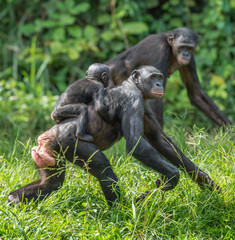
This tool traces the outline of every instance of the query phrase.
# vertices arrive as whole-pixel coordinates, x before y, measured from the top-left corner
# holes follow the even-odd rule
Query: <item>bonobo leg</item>
[[[182,167],[191,177],[195,181],[202,187],[207,186],[210,190],[214,190],[215,188],[220,191],[220,187],[215,185],[212,179],[203,171],[186,157],[172,141],[169,137],[166,136],[159,124],[153,115],[146,113],[144,117],[144,133],[149,142],[155,147],[157,151],[163,155],[167,160],[177,167]]]
[[[59,165],[45,169],[39,169],[40,179],[14,191],[10,193],[8,197],[8,201],[13,204],[17,204],[20,202],[24,202],[32,200],[32,199],[37,200],[41,200],[45,198],[47,196],[53,191],[58,190],[60,186],[62,186],[65,176],[65,168],[64,164],[60,163]]]
[[[74,147],[70,146],[65,153],[66,159],[83,168],[84,168],[85,162],[88,166],[88,172],[90,173],[98,179],[101,186],[102,190],[109,205],[112,206],[114,202],[118,200],[120,196],[120,192],[118,184],[118,179],[116,175],[113,171],[111,167],[110,163],[104,154],[98,148],[95,144],[81,141],[77,141],[76,146],[76,151],[74,151]]]

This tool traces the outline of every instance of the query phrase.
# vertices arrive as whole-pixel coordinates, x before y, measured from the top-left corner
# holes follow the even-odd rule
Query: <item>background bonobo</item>
[[[96,63],[91,65],[88,69],[86,73],[86,78],[78,80],[71,84],[61,96],[56,105],[51,115],[52,119],[58,122],[64,119],[73,117],[77,117],[77,123],[76,136],[80,139],[86,141],[93,142],[93,137],[86,133],[87,124],[89,119],[88,118],[88,113],[87,104],[93,101],[102,104],[103,100],[104,92],[104,87],[108,87],[110,74],[109,67],[103,64]]]
[[[218,110],[218,108],[208,96],[202,91],[197,74],[195,61],[193,56],[193,52],[196,47],[198,40],[198,35],[192,31],[186,28],[178,28],[168,33],[163,33],[151,35],[141,41],[136,45],[120,54],[106,63],[110,67],[111,75],[110,84],[119,84],[125,80],[134,69],[142,65],[151,65],[159,69],[164,74],[164,88],[167,82],[167,77],[171,75],[174,71],[179,70],[182,79],[187,89],[188,95],[192,104],[198,108],[219,125],[232,124],[225,115]],[[152,100],[150,104],[152,109],[162,127],[163,125],[163,106],[162,99]]]
[[[101,118],[95,109],[94,103],[88,105],[88,110],[89,116],[88,131],[94,138],[94,143],[77,140],[75,133],[77,123],[75,118],[66,119],[56,124],[49,130],[44,133],[38,138],[39,148],[43,149],[43,155],[39,150],[35,159],[36,163],[42,162],[51,166],[54,158],[54,166],[46,169],[39,169],[40,173],[41,179],[12,192],[9,196],[9,201],[13,203],[18,203],[23,200],[42,199],[48,194],[60,187],[64,180],[65,173],[64,162],[60,160],[56,160],[57,156],[55,152],[60,154],[63,150],[66,159],[83,168],[85,163],[89,159],[88,167],[91,174],[98,178],[107,202],[111,205],[118,199],[120,194],[118,184],[118,180],[102,150],[109,148],[118,140],[123,136],[126,140],[126,147],[128,152],[133,151],[133,156],[149,167],[159,172],[163,175],[163,181],[157,180],[157,186],[162,185],[162,191],[173,189],[177,185],[179,178],[179,172],[176,167],[183,167],[197,183],[202,186],[208,185],[210,189],[214,189],[214,183],[209,176],[197,167],[194,163],[187,159],[174,143],[162,132],[157,135],[158,123],[153,116],[145,100],[151,98],[160,98],[163,94],[162,80],[163,76],[158,70],[151,66],[145,66],[133,71],[130,77],[120,85],[107,90],[107,94],[104,100],[109,109],[104,108],[100,110],[105,119],[105,110],[108,119],[112,119],[112,124]],[[164,160],[158,152],[159,150],[170,162]]]

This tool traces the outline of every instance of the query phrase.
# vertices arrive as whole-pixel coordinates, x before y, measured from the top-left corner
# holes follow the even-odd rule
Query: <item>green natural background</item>
[[[125,154],[124,140],[106,152],[120,180],[126,201],[119,209],[110,209],[106,206],[97,182],[82,171],[69,165],[65,184],[60,191],[38,205],[32,203],[28,206],[10,207],[7,203],[7,193],[38,178],[30,154],[31,149],[37,136],[54,124],[49,115],[59,96],[66,88],[68,84],[84,76],[89,64],[96,62],[105,62],[136,43],[150,34],[167,31],[177,27],[185,26],[197,32],[201,37],[195,53],[199,78],[203,88],[233,123],[235,118],[235,0],[148,0],[144,1],[118,0],[96,0],[92,1],[78,0],[0,0],[0,186],[0,239],[175,239],[234,239],[234,177],[233,164],[235,159],[234,140],[234,127],[222,130],[195,108],[190,105],[185,88],[177,72],[169,78],[164,98],[165,106],[165,130],[174,140],[186,155],[209,173],[221,186],[223,190],[221,194],[205,192],[201,191],[186,175],[182,174],[181,181],[176,189],[164,195],[157,189],[142,206],[136,206],[135,200],[140,192],[155,188],[154,182],[158,175],[145,168],[130,156]]]

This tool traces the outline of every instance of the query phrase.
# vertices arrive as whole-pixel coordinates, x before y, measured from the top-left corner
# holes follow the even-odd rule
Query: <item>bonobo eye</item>
[[[180,52],[183,51],[189,51],[187,52],[192,53],[194,49],[194,47],[188,46],[182,46],[178,48],[179,53]]]
[[[163,82],[163,74],[158,74],[158,77],[159,81]]]
[[[150,78],[152,79],[150,80],[155,80],[157,78],[157,74],[151,74]]]
[[[184,51],[185,50],[191,53],[193,50],[193,48],[191,47],[184,47]]]
[[[193,53],[194,49],[193,47],[189,47],[188,50],[190,53]]]

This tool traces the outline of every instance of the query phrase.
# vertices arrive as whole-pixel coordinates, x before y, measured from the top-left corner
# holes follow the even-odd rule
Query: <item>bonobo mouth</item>
[[[185,58],[180,58],[179,57],[178,62],[181,66],[188,65],[191,59],[192,58],[183,59]]]
[[[151,92],[152,94],[151,93],[152,97],[156,98],[160,98],[164,95],[164,91],[153,91]]]

